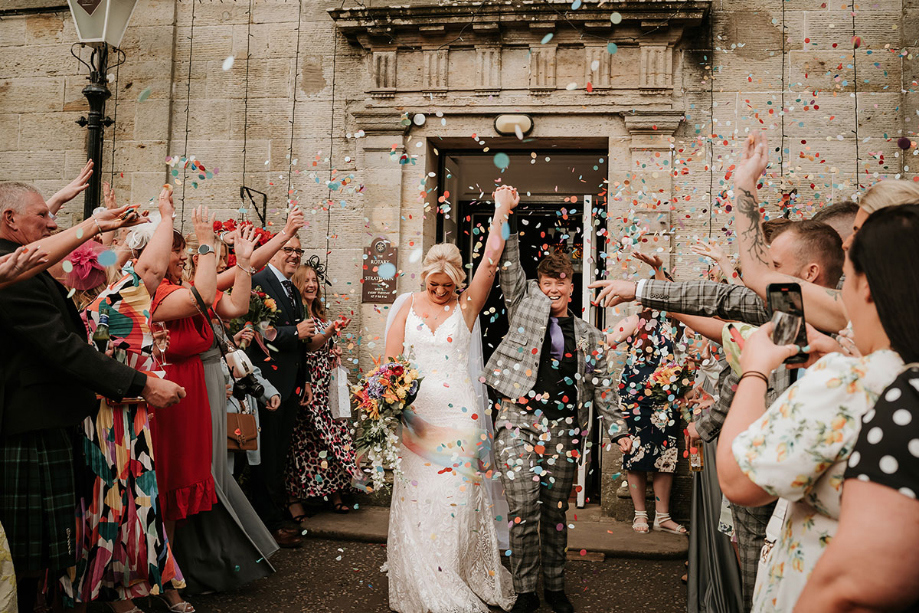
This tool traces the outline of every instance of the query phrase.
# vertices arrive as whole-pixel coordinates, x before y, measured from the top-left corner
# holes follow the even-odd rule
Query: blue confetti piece
[[[107,250],[99,254],[98,258],[98,262],[103,266],[110,266],[114,265],[117,261],[117,257],[116,253],[112,250]]]
[[[495,155],[493,159],[494,163],[496,167],[503,170],[508,167],[510,161],[509,157],[506,153],[500,152]],[[551,36],[551,34],[547,36]]]
[[[395,265],[391,263],[387,262],[379,266],[378,270],[378,274],[381,279],[392,279],[395,275],[397,271]]]

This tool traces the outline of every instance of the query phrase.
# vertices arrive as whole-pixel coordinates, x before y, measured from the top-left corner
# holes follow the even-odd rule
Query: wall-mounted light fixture
[[[516,136],[521,139],[532,131],[534,127],[533,119],[529,115],[517,114],[504,114],[496,117],[494,126],[497,133],[504,136]]]

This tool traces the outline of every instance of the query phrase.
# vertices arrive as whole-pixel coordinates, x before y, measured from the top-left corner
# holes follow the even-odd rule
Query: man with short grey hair
[[[85,327],[67,289],[44,271],[0,292],[0,382],[0,520],[6,531],[17,575],[20,610],[33,610],[38,578],[43,569],[58,572],[73,565],[76,496],[74,480],[72,434],[84,418],[94,413],[100,404],[96,394],[115,400],[139,395],[159,408],[172,405],[185,395],[184,389],[172,382],[145,375],[101,353],[88,343]],[[15,252],[25,244],[64,243],[50,236],[58,227],[38,189],[23,183],[0,183],[0,256]],[[99,212],[70,232],[81,242],[97,234],[142,221],[127,207]]]

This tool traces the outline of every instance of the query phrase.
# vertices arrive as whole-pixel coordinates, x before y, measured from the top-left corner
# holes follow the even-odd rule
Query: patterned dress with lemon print
[[[811,572],[837,529],[844,472],[861,426],[861,416],[871,410],[879,395],[897,375],[904,364],[896,352],[882,349],[860,359],[831,354],[816,362],[798,382],[784,392],[761,418],[735,439],[732,449],[742,471],[766,492],[789,501],[780,537],[772,549],[767,563],[768,572],[757,575],[753,612],[791,611]]]

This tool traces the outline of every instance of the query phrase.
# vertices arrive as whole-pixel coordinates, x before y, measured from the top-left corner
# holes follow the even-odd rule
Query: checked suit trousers
[[[509,507],[511,562],[515,592],[520,593],[536,591],[540,567],[540,557],[545,589],[560,591],[564,589],[564,567],[566,562],[568,501],[577,470],[577,454],[570,453],[580,448],[580,435],[571,433],[578,428],[576,416],[569,423],[549,421],[505,399],[496,420],[496,458]]]

